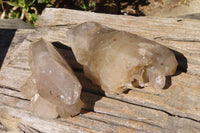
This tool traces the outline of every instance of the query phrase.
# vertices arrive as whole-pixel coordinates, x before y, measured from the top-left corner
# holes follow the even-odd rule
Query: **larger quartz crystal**
[[[32,73],[31,77],[29,77],[27,81],[21,89],[25,94],[28,98],[31,98],[33,110],[40,116],[46,118],[54,118],[59,115],[62,117],[67,117],[71,115],[75,115],[79,113],[81,109],[82,103],[80,99],[81,89],[82,88],[78,80],[70,67],[60,54],[56,50],[51,44],[46,42],[42,39],[30,45],[29,63]]]
[[[106,92],[117,93],[121,93],[129,88],[136,87],[144,87],[150,84],[152,86],[159,89],[163,88],[165,84],[166,77],[175,73],[177,66],[177,62],[173,52],[166,47],[159,44],[155,42],[136,35],[132,34],[128,32],[116,30],[106,27],[94,22],[86,22],[75,27],[69,30],[67,34],[69,38],[69,42],[72,49],[78,62],[83,65],[85,75],[95,83],[101,86],[101,88]]]

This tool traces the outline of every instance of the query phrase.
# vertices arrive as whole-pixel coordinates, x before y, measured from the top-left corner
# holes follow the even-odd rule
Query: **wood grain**
[[[139,17],[121,16],[101,14],[62,9],[50,9],[45,10],[37,23],[37,31],[30,31],[28,36],[22,43],[19,41],[14,48],[12,54],[8,54],[3,68],[0,72],[0,131],[5,132],[9,131],[18,132],[46,132],[50,133],[71,132],[117,132],[121,133],[134,132],[178,132],[183,133],[200,131],[200,45],[200,41],[199,37],[200,33],[200,25],[199,21],[186,19],[172,18],[161,18]],[[167,89],[159,90],[149,87],[142,89],[136,88],[125,93],[119,95],[103,93],[98,86],[91,83],[91,81],[84,77],[81,66],[76,62],[72,52],[68,46],[68,41],[65,34],[68,29],[76,25],[86,21],[95,21],[116,29],[125,30],[158,42],[174,50],[179,63],[179,70],[176,75],[169,77]],[[75,71],[83,87],[83,92],[81,98],[85,104],[80,115],[71,118],[63,119],[59,118],[52,120],[47,120],[39,118],[31,112],[30,101],[21,94],[20,88],[31,74],[28,63],[28,51],[30,43],[42,37],[57,46],[57,50],[63,55]],[[61,43],[67,46],[56,45]],[[24,34],[20,33],[19,36]]]

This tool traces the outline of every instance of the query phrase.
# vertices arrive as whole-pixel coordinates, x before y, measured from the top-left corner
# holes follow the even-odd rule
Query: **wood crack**
[[[19,67],[15,66],[12,66],[12,68],[20,69],[26,71],[30,71],[30,69],[26,68]]]
[[[165,113],[170,116],[174,117],[183,118],[197,122],[200,122],[200,121],[189,117],[185,117],[180,115],[175,115],[165,110],[151,107],[139,104],[128,102],[130,101],[126,101],[122,99],[118,99],[113,97],[107,96],[106,97],[108,98],[120,101],[126,103],[134,105],[141,107],[142,107],[154,110],[159,111]]]
[[[24,133],[44,133],[30,126],[22,124],[23,123],[19,123],[18,127],[19,131],[22,131]]]
[[[91,117],[81,115],[82,117],[92,120],[94,120],[106,123],[117,126],[120,126],[133,129],[142,132],[140,131],[144,132],[146,130],[142,130],[137,128],[133,128],[129,126],[127,126],[124,124],[125,125],[121,124],[117,124],[112,122],[102,120],[95,118],[89,118]],[[160,129],[166,129],[168,128],[164,128],[157,125],[155,125],[151,123],[149,123],[142,121],[135,120],[135,121],[142,122],[151,126],[156,127]],[[98,112],[96,112],[96,113],[105,115],[113,117],[117,117],[116,116],[104,113]],[[123,117],[118,117],[116,118],[120,118],[125,119]],[[133,119],[128,119],[131,120]]]
[[[0,93],[1,94],[5,96],[6,96],[10,97],[15,98],[26,101],[31,101],[28,99],[19,97],[10,95],[4,93]]]
[[[64,122],[75,126],[84,128],[88,128],[90,127],[84,126],[82,124],[72,123],[61,118],[59,118],[55,119],[61,122]],[[92,131],[93,129],[94,131],[94,128],[90,128]]]
[[[48,25],[47,28],[61,27],[70,28],[68,29],[73,28],[71,27],[78,25],[76,24],[59,24],[55,25]],[[39,29],[44,27],[46,26],[38,26],[35,28]]]
[[[6,89],[17,92],[22,92],[20,91],[7,86],[4,86],[0,85],[0,88]]]
[[[200,42],[200,40],[196,39],[177,39],[171,38],[159,37],[155,37],[152,39],[158,40],[156,39],[163,40],[174,41],[187,42]]]

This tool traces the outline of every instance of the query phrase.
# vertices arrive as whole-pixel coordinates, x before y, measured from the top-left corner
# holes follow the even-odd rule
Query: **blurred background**
[[[56,8],[63,8],[79,10],[94,12],[123,15],[142,16],[148,16],[169,17],[186,16],[199,18],[200,8],[200,1],[198,0],[0,0],[1,7],[0,8],[0,15],[1,19],[16,18],[22,19],[26,22],[34,25],[34,24],[44,9],[45,8],[49,7]]]

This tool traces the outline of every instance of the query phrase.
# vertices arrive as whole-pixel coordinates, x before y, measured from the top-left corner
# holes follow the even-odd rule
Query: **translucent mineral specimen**
[[[30,45],[29,59],[29,63],[32,73],[31,77],[27,81],[21,88],[25,95],[29,98],[35,97],[31,99],[33,106],[32,104],[33,109],[39,116],[47,118],[55,118],[58,114],[62,117],[66,117],[80,113],[82,103],[80,99],[81,89],[82,88],[77,78],[70,67],[60,54],[56,50],[51,44],[46,42],[42,39]]]
[[[36,82],[36,78],[35,80],[34,76],[31,75],[27,80],[23,86],[21,88],[22,93],[29,99],[30,99],[35,96],[36,92],[37,94]]]
[[[95,83],[101,86],[102,89],[106,92],[117,93],[121,93],[128,88],[137,87],[144,87],[149,84],[155,88],[162,89],[165,85],[166,77],[175,73],[177,66],[177,62],[173,52],[168,49],[168,48],[157,43],[139,36],[132,34],[128,32],[116,30],[106,27],[94,22],[86,22],[75,27],[69,30],[67,34],[69,38],[69,42],[72,49],[78,62],[83,65],[85,75]]]
[[[56,106],[45,99],[43,98],[37,93],[38,94],[34,94],[36,95],[31,99],[33,111],[39,116],[45,118],[55,118],[59,115],[58,114],[56,110]]]

